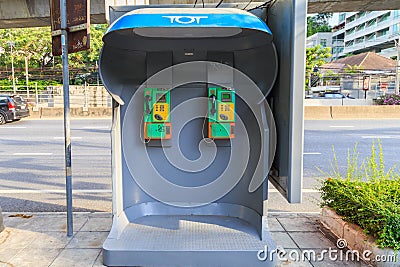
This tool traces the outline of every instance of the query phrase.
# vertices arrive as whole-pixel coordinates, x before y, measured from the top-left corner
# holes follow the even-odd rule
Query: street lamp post
[[[14,65],[13,48],[13,47],[15,43],[10,41],[8,43],[9,47],[10,45],[11,60],[12,76],[13,92],[13,94],[16,94],[15,76]]]
[[[30,96],[29,95],[29,80],[28,65],[28,58],[25,54],[25,72],[26,84],[27,94],[27,98],[28,100]]]

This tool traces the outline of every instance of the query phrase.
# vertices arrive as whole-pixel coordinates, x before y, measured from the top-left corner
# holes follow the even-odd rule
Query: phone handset
[[[211,108],[210,112],[212,116],[213,115],[216,113],[216,95],[213,94],[210,96],[211,100]]]
[[[145,95],[145,113],[148,115],[150,115],[151,112],[150,105],[151,96],[149,95]]]

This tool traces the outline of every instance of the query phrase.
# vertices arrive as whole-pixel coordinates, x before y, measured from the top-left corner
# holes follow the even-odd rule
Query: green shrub
[[[61,82],[54,80],[29,80],[29,86],[30,90],[34,90],[37,83],[38,91],[46,89],[47,86],[57,86],[62,85],[62,82]],[[11,91],[12,91],[12,80],[4,79],[0,79],[0,90]],[[15,85],[19,88],[24,87],[26,87],[26,81],[24,80],[17,80]]]
[[[381,247],[389,247],[400,251],[400,176],[394,167],[386,171],[384,165],[384,160],[381,143],[378,141],[378,148],[373,141],[371,151],[371,156],[367,158],[360,164],[359,163],[357,150],[355,146],[352,152],[348,152],[347,168],[343,176],[340,172],[337,163],[336,155],[334,155],[334,162],[329,178],[323,180],[320,189],[322,201],[320,206],[327,206],[331,208],[346,221],[356,224],[363,228],[365,233],[374,236],[377,244]]]
[[[396,94],[385,94],[376,100],[376,104],[381,105],[400,105],[400,95]]]

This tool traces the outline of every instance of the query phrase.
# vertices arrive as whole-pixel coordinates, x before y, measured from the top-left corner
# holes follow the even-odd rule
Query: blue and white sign
[[[120,30],[127,29],[157,27],[198,27],[211,28],[222,27],[248,29],[256,30],[271,34],[271,32],[267,25],[259,18],[247,12],[240,10],[228,9],[225,14],[223,9],[217,13],[209,12],[201,13],[197,11],[194,13],[188,13],[184,12],[180,13],[167,13],[163,12],[157,13],[155,9],[149,8],[140,12],[136,12],[137,10],[130,12],[121,17],[112,24],[107,33]]]

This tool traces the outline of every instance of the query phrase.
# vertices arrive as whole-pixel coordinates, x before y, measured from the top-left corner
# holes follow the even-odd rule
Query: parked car
[[[85,80],[87,84],[97,84],[97,82],[101,83],[101,80],[98,72],[94,72],[90,73],[82,73],[74,75],[73,84],[78,85],[84,84]]]
[[[11,121],[20,120],[21,118],[29,116],[29,109],[26,101],[20,96],[12,96],[0,94],[0,124],[4,124]]]
[[[320,93],[317,98],[332,99],[344,99],[342,98],[354,99],[354,98],[347,94],[348,95],[345,95],[339,92],[322,92],[324,93]]]

